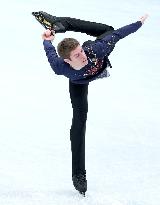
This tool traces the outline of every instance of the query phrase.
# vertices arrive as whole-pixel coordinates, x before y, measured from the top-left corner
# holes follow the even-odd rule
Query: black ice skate
[[[85,192],[87,191],[87,185],[86,174],[80,174],[82,173],[75,175],[74,174],[72,178],[73,184],[76,190],[78,190],[80,194],[83,194],[81,195],[85,196]]]
[[[32,14],[36,19],[45,29],[54,30],[56,34],[57,33],[63,33],[65,32],[65,28],[60,21],[59,18],[56,17],[46,13],[47,12],[40,11],[38,12],[32,12]]]

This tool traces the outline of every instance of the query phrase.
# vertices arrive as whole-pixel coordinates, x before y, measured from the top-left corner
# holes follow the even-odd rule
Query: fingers
[[[146,20],[149,16],[150,15],[146,14],[140,18],[142,18],[142,19]]]
[[[149,16],[149,14],[145,14],[144,16],[140,17],[140,21],[142,22],[142,25]]]
[[[51,35],[55,36],[55,31],[53,30],[51,30]]]
[[[54,36],[55,34],[55,32],[56,31],[52,30],[47,29],[44,33],[45,36],[48,37],[52,35]]]
[[[48,29],[44,32],[46,37],[52,36],[50,35],[52,34],[51,30]]]
[[[45,30],[45,31],[42,35],[42,39],[45,40],[53,40],[55,37],[55,31],[54,30],[50,30],[49,29]]]

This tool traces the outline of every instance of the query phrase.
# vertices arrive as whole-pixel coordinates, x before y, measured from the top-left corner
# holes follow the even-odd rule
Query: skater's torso
[[[83,47],[84,50],[88,59],[88,64],[82,68],[78,70],[76,70],[73,68],[61,58],[57,55],[55,48],[50,41],[44,41],[44,49],[45,49],[48,60],[54,72],[58,75],[63,75],[68,78],[73,82],[79,84],[83,84],[88,83],[96,79],[97,79],[110,76],[106,68],[110,65],[110,61],[109,63],[108,57],[113,50],[116,43],[121,39],[136,31],[141,27],[142,23],[139,21],[136,22],[131,24],[123,27],[115,31],[111,34],[104,37],[103,39],[94,41],[94,43],[90,45],[86,46]]]

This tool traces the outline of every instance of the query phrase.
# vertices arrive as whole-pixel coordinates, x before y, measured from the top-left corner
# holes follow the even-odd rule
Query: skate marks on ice
[[[113,195],[107,195],[106,193],[94,192],[88,192],[85,197],[81,196],[77,194],[77,198],[79,199],[79,202],[76,202],[77,200],[75,202],[75,205],[149,205],[148,203],[141,201],[142,202],[135,200],[131,200],[125,199],[125,195],[124,198],[124,199],[114,196],[116,195],[111,196]]]
[[[63,205],[64,202],[65,204],[66,205],[127,205],[111,196],[106,195],[108,194],[92,191],[88,191],[85,193],[85,197],[79,193],[79,192],[75,190],[70,190],[72,191],[60,191],[56,193],[59,194],[60,199],[59,203],[60,201],[59,205]],[[62,199],[63,197],[63,201]]]
[[[96,192],[88,192],[88,195],[86,192],[86,201],[87,201],[86,205],[92,204],[95,205],[126,205],[122,202],[121,202],[117,199],[115,199],[115,198],[104,193]]]
[[[127,205],[123,203],[122,203],[118,200],[117,200],[111,196],[108,196],[103,193],[101,193],[93,191],[88,191],[85,193],[85,197],[76,190],[70,190],[62,189],[55,192],[54,193],[55,198],[56,196],[56,201],[57,205],[93,205]],[[53,202],[55,202],[54,200]]]
[[[0,204],[3,205],[37,205],[45,205],[43,204],[50,205],[54,205],[52,204],[59,205],[109,205],[149,205],[147,204],[142,202],[118,199],[119,197],[108,195],[104,192],[102,193],[94,191],[87,191],[85,197],[80,194],[75,190],[65,189],[62,188],[61,190],[44,191],[24,190],[12,190],[0,193]]]
[[[42,205],[46,204],[47,205],[54,205],[52,204],[59,205],[109,205],[126,205],[114,199],[113,198],[103,194],[92,192],[88,192],[85,197],[80,194],[75,190],[64,190],[62,187],[62,190],[52,191],[31,191],[33,190],[27,191],[23,190],[23,191],[18,190],[16,191],[11,191],[0,193],[0,199],[1,205],[36,205],[34,204]],[[135,204],[138,205],[140,204]]]
[[[91,193],[86,194],[85,199],[83,199],[84,197],[82,199],[82,196],[77,196],[78,200],[79,198],[79,204],[78,202],[76,203],[75,201],[75,205],[82,205],[80,204],[85,205],[149,205],[148,203],[146,204],[147,203],[140,201],[142,202],[136,201],[138,200],[134,200],[118,199],[120,198],[115,196],[104,194],[106,193],[89,192]]]

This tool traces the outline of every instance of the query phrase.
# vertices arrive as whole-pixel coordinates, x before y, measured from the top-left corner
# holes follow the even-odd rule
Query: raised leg
[[[45,12],[41,11],[39,12],[32,12],[32,13],[39,22],[46,28],[52,28],[54,29],[56,33],[62,33],[67,31],[71,31],[85,33],[92,36],[97,37],[98,37],[104,34],[105,33],[109,32],[109,33],[113,31],[115,29],[111,26],[100,23],[92,22],[74,18],[68,17],[59,17],[53,16]]]

